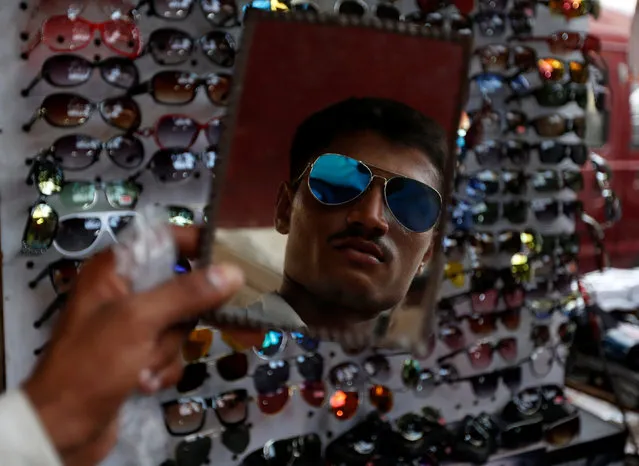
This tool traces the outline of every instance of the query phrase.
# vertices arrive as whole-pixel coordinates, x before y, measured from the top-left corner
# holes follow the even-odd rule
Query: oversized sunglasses
[[[238,8],[235,0],[185,0],[176,2],[171,0],[142,0],[136,6],[136,10],[143,6],[149,5],[147,13],[150,16],[155,16],[163,19],[176,21],[185,19],[190,16],[196,3],[200,5],[200,9],[206,20],[210,22],[213,27],[232,27],[238,25]]]
[[[72,171],[87,169],[99,161],[100,154],[104,151],[112,162],[119,167],[125,169],[133,169],[139,167],[143,162],[145,153],[143,144],[140,140],[129,134],[120,135],[103,142],[96,138],[83,134],[74,134],[60,137],[47,148],[42,150],[34,157],[26,160],[27,164],[32,165],[42,160],[52,159],[61,169]]]
[[[204,123],[200,123],[186,114],[170,114],[160,117],[152,128],[145,129],[140,133],[144,136],[153,136],[157,145],[162,149],[178,148],[187,149],[194,145],[200,134],[203,132],[207,141],[209,146],[217,147],[219,144],[223,126],[223,117],[215,117]]]
[[[21,91],[22,97],[27,97],[34,88],[43,80],[55,87],[67,88],[81,85],[89,81],[95,69],[99,70],[102,79],[107,83],[117,88],[129,89],[139,83],[139,72],[135,64],[129,59],[121,57],[111,57],[102,61],[92,62],[81,56],[70,54],[62,54],[49,57],[43,64],[41,70],[28,86]]]
[[[168,105],[182,105],[190,103],[196,98],[198,89],[203,86],[206,90],[206,95],[214,105],[227,106],[232,81],[230,75],[225,73],[211,74],[204,76],[199,76],[193,73],[180,71],[162,71],[155,74],[150,80],[139,85],[129,91],[129,95],[134,96],[148,93],[158,103]]]
[[[307,181],[309,189],[317,201],[328,206],[337,206],[346,204],[357,199],[367,191],[376,176],[384,181],[384,196],[386,204],[395,219],[407,230],[420,233],[428,231],[435,226],[441,213],[442,201],[440,193],[432,187],[413,179],[402,176],[394,176],[387,178],[374,174],[370,167],[362,162],[346,156],[335,154],[324,154],[317,158],[303,173],[298,180],[298,183],[308,170],[308,176]]]
[[[124,96],[108,98],[98,102],[93,102],[80,95],[72,93],[57,93],[46,96],[28,123],[24,124],[22,128],[24,132],[29,132],[37,121],[43,119],[52,126],[56,127],[67,128],[82,126],[90,119],[96,109],[98,110],[105,122],[116,128],[124,130],[134,130],[138,128],[141,122],[141,111],[137,103],[130,97]]]
[[[22,54],[22,58],[27,59],[30,53],[40,44],[44,44],[55,52],[69,52],[79,50],[88,46],[92,40],[96,32],[100,34],[102,41],[109,49],[118,54],[131,58],[136,58],[142,50],[142,41],[140,32],[134,22],[126,19],[114,19],[98,23],[94,23],[82,17],[71,18],[66,15],[57,15],[49,18],[43,22],[40,32],[39,40],[32,45],[28,51]]]
[[[237,48],[234,37],[226,31],[211,31],[197,40],[182,30],[170,28],[164,28],[153,31],[149,37],[144,53],[148,53],[158,65],[181,65],[191,59],[197,44],[206,57],[218,66],[227,68],[234,67]]]

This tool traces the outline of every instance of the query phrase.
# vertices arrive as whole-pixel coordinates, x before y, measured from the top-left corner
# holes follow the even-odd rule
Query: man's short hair
[[[393,143],[424,152],[436,170],[438,181],[442,179],[446,155],[448,151],[447,136],[442,127],[435,121],[409,106],[393,100],[378,98],[351,98],[332,105],[313,114],[300,124],[294,136],[290,154],[290,175],[292,181],[297,180],[307,166],[312,157],[324,150],[337,138],[365,131],[371,131]]]

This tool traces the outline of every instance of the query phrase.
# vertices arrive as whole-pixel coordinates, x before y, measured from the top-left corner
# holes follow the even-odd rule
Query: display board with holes
[[[256,347],[203,327],[194,331],[183,352],[188,365],[178,386],[161,394],[156,403],[166,422],[166,456],[183,465],[265,464],[270,454],[282,465],[330,446],[337,465],[341,443],[331,443],[377,411],[406,439],[426,422],[462,422],[467,415],[499,414],[519,391],[529,389],[528,403],[560,398],[559,390],[534,391],[537,386],[563,384],[563,360],[571,329],[566,314],[581,302],[570,286],[577,271],[571,261],[560,260],[573,253],[578,171],[587,156],[576,135],[584,136],[580,113],[595,101],[584,85],[587,67],[582,64],[589,1],[570,21],[556,12],[565,2],[549,2],[548,6],[521,0],[487,0],[448,2],[436,0],[379,3],[350,0],[313,2],[262,0],[236,4],[232,0],[148,1],[131,14],[131,4],[123,0],[89,2],[56,1],[40,8],[30,4],[2,6],[1,25],[15,34],[2,43],[7,58],[1,95],[10,111],[0,115],[5,157],[0,161],[5,336],[8,384],[15,387],[30,372],[81,261],[114,239],[118,231],[146,204],[164,204],[173,223],[204,222],[202,213],[208,189],[206,171],[213,162],[236,50],[241,42],[241,15],[246,7],[331,12],[347,15],[375,15],[385,20],[419,22],[434,27],[473,28],[477,47],[468,109],[470,126],[460,130],[460,167],[446,248],[448,261],[430,357],[418,361],[405,354],[348,348],[274,330]],[[422,452],[422,458],[449,455],[448,459],[467,460],[455,434],[454,447]],[[483,445],[479,454],[493,454],[497,444]],[[175,271],[187,271],[189,263],[180,263]],[[559,435],[575,426],[560,424]],[[528,442],[538,448],[541,436]]]

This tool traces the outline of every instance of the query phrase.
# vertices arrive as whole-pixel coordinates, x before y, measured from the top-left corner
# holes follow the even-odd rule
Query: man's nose
[[[351,205],[347,218],[349,224],[356,224],[372,232],[377,236],[381,236],[389,230],[388,214],[385,203],[383,191],[383,184],[373,183],[366,192]]]

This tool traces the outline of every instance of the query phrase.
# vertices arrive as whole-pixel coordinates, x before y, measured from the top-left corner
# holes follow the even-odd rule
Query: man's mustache
[[[386,243],[384,237],[377,234],[372,234],[365,228],[353,226],[329,236],[327,242],[331,244],[336,241],[351,238],[356,238],[371,242],[373,243],[381,249],[386,260],[392,259],[392,253],[390,248]]]

